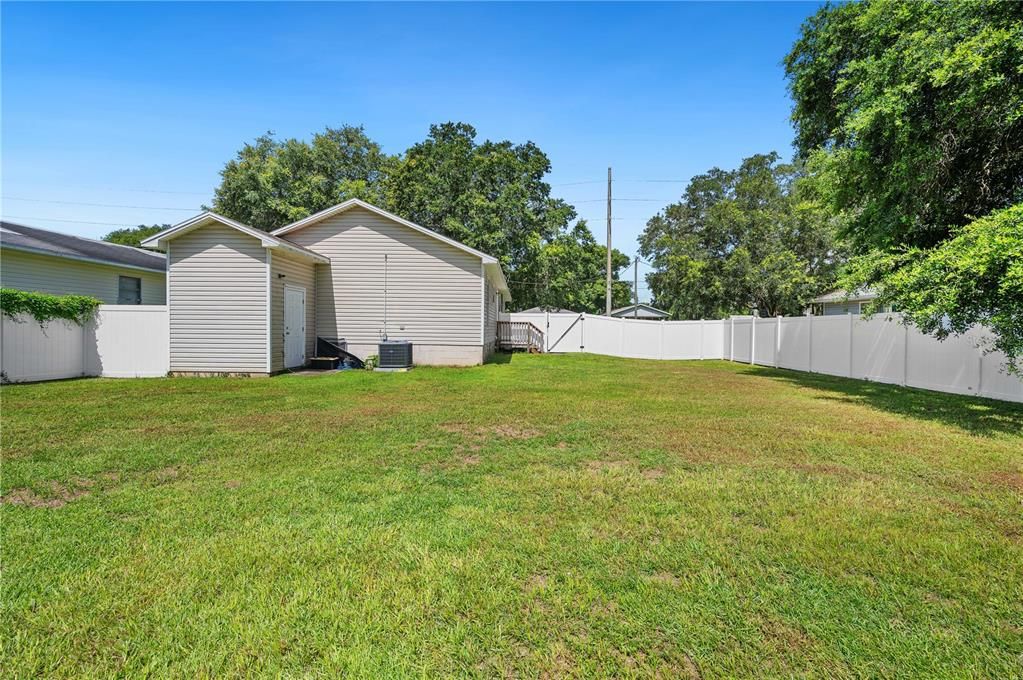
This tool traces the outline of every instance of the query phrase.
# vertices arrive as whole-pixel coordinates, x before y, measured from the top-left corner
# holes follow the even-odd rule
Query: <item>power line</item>
[[[209,196],[213,193],[209,191],[188,191],[138,188],[108,187],[81,185],[73,187],[66,185],[62,185],[66,188],[70,189],[72,188],[91,191],[123,192],[134,193],[146,193],[176,195],[186,195]],[[8,183],[21,184],[27,184],[23,181],[8,182]]]
[[[685,183],[691,180],[681,179],[614,179],[615,182],[642,183]],[[561,186],[572,186],[588,184],[599,184],[606,181],[602,180],[588,180],[563,183],[551,184],[552,187]]]
[[[622,201],[631,202],[656,202],[661,203],[665,201],[663,199],[643,198],[611,198],[612,202],[618,202]],[[588,199],[572,201],[568,203],[585,203],[606,202],[606,197],[601,199]]]
[[[606,180],[587,180],[585,181],[580,181],[563,183],[551,184],[550,187],[567,186],[572,186],[603,183]]]
[[[194,208],[187,208],[163,206],[146,206],[134,205],[112,204],[58,200],[3,196],[3,200],[53,204],[72,205],[112,208],[137,209],[156,210],[168,210],[194,212],[199,212],[199,210]]]
[[[8,220],[31,220],[46,221],[70,223],[98,225],[102,226],[125,227],[130,227],[141,226],[138,224],[124,224],[86,221],[80,220],[72,220],[33,216],[6,216],[1,219]]]

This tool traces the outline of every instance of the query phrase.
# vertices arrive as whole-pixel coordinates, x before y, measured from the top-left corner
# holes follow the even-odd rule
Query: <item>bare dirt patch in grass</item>
[[[164,484],[175,481],[181,477],[183,473],[183,466],[177,465],[173,465],[153,470],[146,474],[147,480],[157,484]]]
[[[481,427],[465,423],[442,423],[439,428],[446,432],[474,439],[484,439],[494,437],[519,440],[531,439],[543,435],[541,431],[531,428],[514,424],[501,424]]]
[[[621,459],[609,459],[607,460],[591,460],[586,462],[585,466],[587,470],[594,473],[598,473],[608,471],[615,471],[622,470],[631,465],[632,461]]]
[[[993,484],[1010,488],[1018,492],[1023,492],[1023,473],[1012,471],[999,471],[988,475],[987,479]]]
[[[538,573],[530,576],[525,583],[525,590],[528,592],[532,592],[546,588],[549,582],[549,577],[543,573]]]
[[[676,587],[681,585],[682,581],[672,573],[663,571],[643,576],[645,581],[652,583]]]
[[[57,508],[88,494],[90,489],[94,484],[92,480],[82,479],[76,479],[74,486],[70,487],[57,482],[50,482],[49,487],[49,493],[45,495],[40,495],[28,488],[13,489],[3,496],[2,502],[6,504],[37,508]]]
[[[661,478],[665,476],[665,471],[660,468],[655,467],[643,470],[641,474],[644,479],[651,480],[656,480]]]
[[[760,622],[760,631],[766,639],[777,643],[783,648],[793,650],[804,649],[812,644],[812,639],[801,630],[780,620],[774,619],[769,619]]]

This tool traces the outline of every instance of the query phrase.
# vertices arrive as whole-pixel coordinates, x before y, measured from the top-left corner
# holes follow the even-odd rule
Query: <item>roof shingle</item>
[[[137,248],[90,239],[8,222],[3,220],[0,224],[0,246],[52,255],[146,269],[162,272],[166,271],[166,258],[164,254],[151,252]]]

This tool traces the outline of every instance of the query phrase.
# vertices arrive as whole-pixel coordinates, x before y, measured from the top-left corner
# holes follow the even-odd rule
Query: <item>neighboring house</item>
[[[313,356],[316,336],[345,339],[349,351],[362,359],[375,353],[382,337],[412,341],[415,364],[470,365],[482,363],[496,347],[498,313],[511,295],[497,259],[355,198],[268,234],[208,211],[151,237],[142,243],[167,249],[171,373],[221,373],[270,374],[303,365]]]
[[[532,313],[569,314],[575,314],[579,313],[568,309],[561,308],[545,307],[538,306],[516,312],[519,313]]]
[[[166,287],[166,259],[164,255],[132,247],[74,236],[4,221],[0,223],[0,287],[60,295],[73,294],[92,296],[107,304],[134,304],[161,305],[165,303]]]
[[[650,320],[661,320],[668,319],[670,315],[669,313],[644,303],[639,303],[612,310],[611,316],[618,318],[632,318]]]
[[[829,315],[862,314],[877,296],[876,292],[868,289],[848,293],[844,290],[835,290],[813,299],[806,312],[813,315]],[[893,311],[889,306],[880,311]]]

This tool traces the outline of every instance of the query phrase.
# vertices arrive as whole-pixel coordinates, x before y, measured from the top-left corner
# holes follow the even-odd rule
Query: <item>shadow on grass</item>
[[[1023,435],[1023,405],[984,398],[935,392],[880,383],[789,370],[749,366],[740,373],[775,379],[825,392],[821,398],[838,402],[862,404],[889,412],[922,420],[930,420],[957,427],[975,434],[990,435],[997,433]]]
[[[514,353],[505,351],[495,351],[487,360],[485,363],[490,364],[508,364],[512,362]]]

